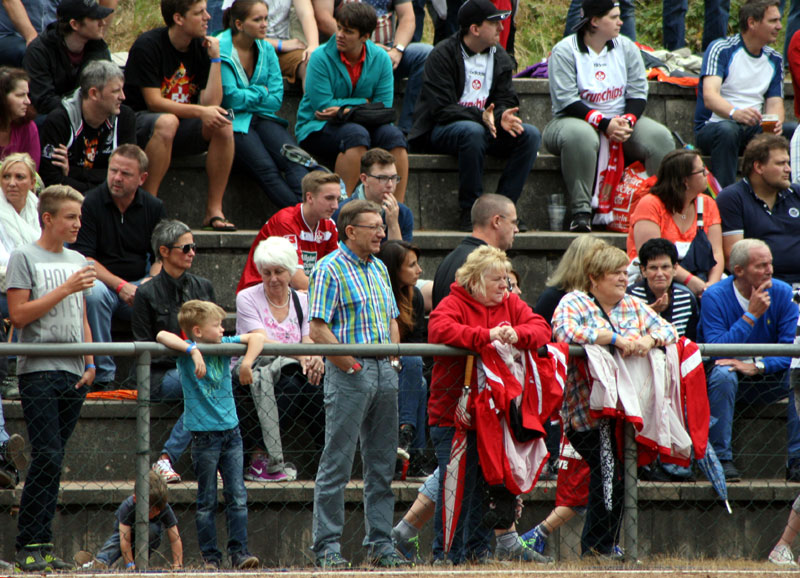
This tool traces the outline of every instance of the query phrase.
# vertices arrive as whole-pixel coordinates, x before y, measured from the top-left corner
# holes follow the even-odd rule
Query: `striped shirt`
[[[327,323],[336,338],[342,343],[391,343],[390,323],[399,313],[391,288],[387,269],[383,262],[373,256],[363,261],[343,243],[339,243],[339,248],[322,259],[311,274],[309,289],[309,315],[311,319],[320,319]]]
[[[670,300],[669,307],[659,314],[667,321],[673,324],[677,330],[679,337],[684,336],[694,341],[696,340],[696,330],[699,319],[699,311],[697,301],[693,293],[683,284],[673,282],[670,288]],[[646,284],[646,281],[642,280],[628,287],[627,292],[643,301],[649,305],[655,301],[656,297]]]
[[[556,341],[581,345],[595,343],[599,330],[609,330],[629,339],[637,339],[648,335],[663,345],[675,343],[678,337],[675,328],[639,300],[629,295],[625,295],[609,314],[611,324],[591,295],[581,291],[573,291],[562,298],[554,313],[552,327]],[[562,414],[563,422],[574,431],[586,431],[597,426],[597,420],[589,415],[591,387],[585,367],[585,360],[571,358],[569,362]]]

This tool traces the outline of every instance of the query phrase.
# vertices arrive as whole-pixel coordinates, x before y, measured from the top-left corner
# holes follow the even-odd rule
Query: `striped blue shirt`
[[[309,288],[309,315],[311,319],[320,319],[326,322],[337,339],[342,343],[391,343],[390,323],[399,313],[391,288],[388,272],[383,262],[373,256],[363,261],[341,241],[338,250],[324,257],[312,272]]]

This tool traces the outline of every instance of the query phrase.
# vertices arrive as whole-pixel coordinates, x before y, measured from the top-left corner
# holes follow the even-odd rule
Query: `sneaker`
[[[454,563],[448,558],[438,558],[440,559],[436,559],[432,562],[432,566],[437,567],[448,567],[450,568],[454,566]]]
[[[570,232],[591,232],[591,213],[576,213],[573,217],[570,226]]]
[[[42,545],[41,555],[48,566],[46,567],[55,571],[74,570],[75,566],[73,563],[67,562],[61,559],[54,554],[52,544]]]
[[[339,552],[327,552],[324,554],[317,557],[315,562],[316,566],[325,569],[338,570],[349,569],[351,565],[350,562],[343,558]]]
[[[35,572],[39,573],[45,571],[47,567],[47,563],[44,559],[39,549],[23,548],[17,552],[15,559],[17,571],[26,572]]]
[[[404,424],[399,428],[398,443],[398,456],[403,449],[404,453],[403,459],[410,459],[410,449],[416,435],[414,426],[410,424]]]
[[[245,570],[257,568],[260,566],[260,561],[258,557],[246,552],[240,552],[233,556],[232,564],[234,568],[241,570]]]
[[[208,559],[203,561],[203,566],[204,570],[211,571],[218,571],[220,568],[220,564],[219,560],[212,559]]]
[[[799,565],[794,561],[794,557],[790,547],[784,544],[779,544],[774,547],[769,555],[768,560],[770,563],[781,566],[789,566],[796,567]]]
[[[527,546],[542,555],[547,545],[548,538],[543,535],[538,525],[520,536],[521,539]]]
[[[623,550],[616,544],[610,553],[604,553],[593,549],[588,551],[582,555],[582,558],[593,558],[599,561],[606,562],[625,562],[625,555]]]
[[[731,460],[721,461],[721,464],[725,478],[725,481],[729,483],[738,482],[741,480],[741,475],[740,473]]]
[[[4,457],[6,461],[12,464],[18,470],[25,470],[28,466],[28,459],[24,452],[25,446],[25,439],[20,435],[15,433],[11,435],[4,448]]]
[[[407,540],[403,540],[399,535],[395,529],[393,529],[391,535],[394,547],[398,554],[400,554],[413,564],[415,564],[419,558],[419,536],[415,536]]]
[[[377,568],[391,568],[410,567],[415,564],[396,552],[392,551],[392,552],[382,554],[370,559],[370,565]]]
[[[181,478],[179,474],[175,472],[169,460],[170,459],[162,458],[153,464],[152,469],[157,473],[162,476],[167,484],[172,484],[181,482]]]
[[[95,558],[89,551],[79,551],[74,555],[73,559],[78,569],[92,570],[90,569],[99,570],[107,570],[109,565]]]
[[[289,462],[285,462],[279,466],[271,473],[282,473],[285,477],[278,481],[283,481],[287,482],[297,480],[297,468],[293,463]]]
[[[507,550],[498,546],[495,550],[495,559],[499,561],[513,561],[534,562],[542,564],[549,564],[554,562],[553,558],[543,555],[532,548],[519,537],[516,545],[513,549]]]

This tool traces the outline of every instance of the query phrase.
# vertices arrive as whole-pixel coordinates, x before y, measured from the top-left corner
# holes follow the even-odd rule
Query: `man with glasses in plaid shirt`
[[[377,568],[394,568],[411,564],[395,553],[391,538],[394,508],[394,497],[391,486],[394,473],[398,438],[398,380],[397,359],[343,356],[327,356],[324,387],[326,418],[325,445],[315,481],[312,539],[317,566],[328,569],[345,569],[350,563],[341,556],[341,539],[344,523],[344,489],[350,478],[356,446],[359,439],[364,467],[364,497],[367,534],[363,543],[368,547],[368,561]],[[375,257],[386,234],[379,206],[367,200],[356,200],[347,204],[340,213],[337,225],[342,240],[338,249],[319,262],[311,275],[309,311],[311,339],[316,343],[335,344],[398,343],[399,333],[396,318],[399,314],[385,265]]]

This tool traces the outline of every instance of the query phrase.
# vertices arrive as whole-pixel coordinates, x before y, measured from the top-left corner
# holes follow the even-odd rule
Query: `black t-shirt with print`
[[[210,58],[201,38],[192,39],[187,52],[180,52],[171,44],[166,26],[142,33],[134,43],[130,50],[125,71],[126,85],[125,83],[126,104],[135,111],[148,110],[140,88],[159,88],[162,96],[183,104],[197,104],[200,92],[205,88],[210,70]]]

